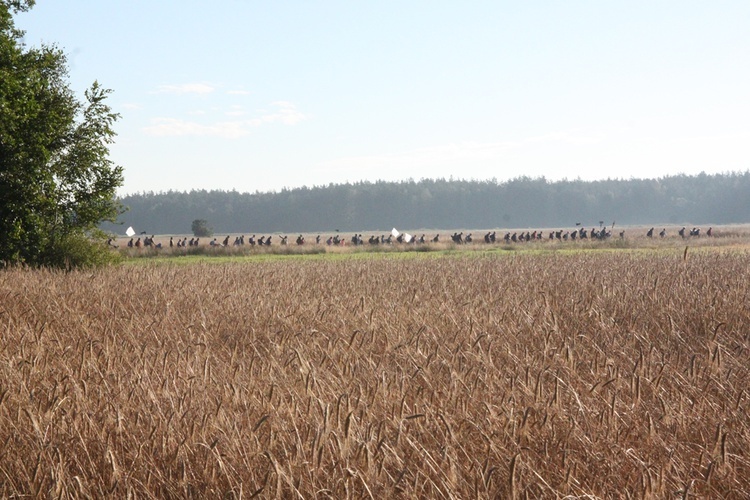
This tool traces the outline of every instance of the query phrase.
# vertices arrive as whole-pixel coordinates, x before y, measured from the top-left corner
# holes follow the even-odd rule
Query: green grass
[[[693,246],[680,242],[669,245],[639,245],[627,241],[613,240],[608,242],[545,242],[507,245],[503,244],[487,245],[483,243],[462,246],[450,244],[415,246],[393,246],[331,247],[273,247],[269,249],[203,248],[183,253],[169,250],[145,250],[124,252],[126,265],[189,265],[199,263],[219,264],[234,263],[259,263],[291,261],[337,261],[387,259],[430,259],[475,256],[490,256],[505,257],[517,255],[549,256],[554,255],[576,255],[594,253],[619,253],[648,256],[657,255],[672,255],[683,259],[687,247],[687,255],[717,252],[749,252],[746,245],[736,246],[710,245]]]
[[[143,249],[126,248],[127,239],[122,238],[116,243],[120,245],[118,252],[128,265],[159,265],[165,263],[180,265],[195,263],[262,262],[307,260],[320,261],[371,259],[426,259],[473,255],[495,255],[499,257],[511,255],[571,255],[606,252],[623,252],[644,255],[674,255],[682,257],[687,246],[689,254],[708,252],[747,252],[750,248],[750,226],[736,226],[716,226],[714,237],[707,237],[682,239],[676,236],[677,227],[670,227],[667,238],[645,238],[646,227],[628,227],[625,240],[615,236],[605,241],[587,239],[583,240],[552,241],[547,238],[533,242],[506,243],[501,239],[491,245],[485,244],[480,237],[484,230],[462,230],[478,235],[474,243],[469,245],[456,245],[448,240],[451,231],[421,230],[411,232],[415,234],[440,232],[448,239],[436,244],[430,243],[419,245],[393,245],[333,246],[311,244],[315,237],[311,234],[306,235],[308,243],[303,246],[292,244],[283,246],[276,242],[270,247],[213,247],[203,244],[199,247],[168,248],[169,235],[161,235],[155,240],[168,247],[157,249]],[[345,242],[349,242],[349,235],[342,235]],[[549,230],[544,230],[543,234],[547,235]]]
[[[390,259],[434,258],[454,255],[465,255],[470,250],[435,250],[427,252],[423,251],[365,251],[356,250],[345,252],[326,252],[305,254],[297,253],[260,252],[243,254],[235,253],[209,255],[205,254],[179,255],[159,255],[126,259],[125,263],[129,265],[157,265],[164,264],[187,265],[195,263],[209,263],[213,264],[236,263],[240,262],[257,263],[289,261],[320,261]]]

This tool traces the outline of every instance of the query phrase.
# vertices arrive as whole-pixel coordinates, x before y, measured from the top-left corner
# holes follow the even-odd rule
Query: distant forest
[[[600,223],[624,225],[650,224],[706,225],[750,222],[750,171],[742,173],[680,175],[649,179],[587,181],[575,180],[549,181],[544,178],[521,177],[506,182],[451,180],[446,179],[393,182],[365,182],[285,189],[278,192],[241,193],[236,191],[151,192],[128,195],[119,200],[129,209],[119,217],[118,224],[104,223],[102,229],[120,234],[130,225],[138,232],[161,234],[190,233],[192,220],[203,219],[217,233],[285,233],[386,231],[391,229],[526,228],[572,227],[579,222],[586,226]]]

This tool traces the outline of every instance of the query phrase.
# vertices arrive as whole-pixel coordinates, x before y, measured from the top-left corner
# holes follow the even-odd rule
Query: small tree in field
[[[191,228],[194,236],[199,237],[210,237],[213,233],[212,228],[210,228],[207,221],[203,219],[197,219],[192,222]]]
[[[85,93],[85,102],[80,102],[69,87],[66,56],[53,45],[27,49],[22,40],[23,33],[15,28],[11,14],[32,8],[34,0],[0,0],[0,262],[50,266],[83,266],[100,264],[114,258],[103,243],[107,236],[96,228],[102,220],[114,220],[121,208],[115,198],[116,190],[123,182],[122,168],[108,160],[109,148],[115,134],[112,127],[118,116],[104,103],[110,91],[95,83]]]

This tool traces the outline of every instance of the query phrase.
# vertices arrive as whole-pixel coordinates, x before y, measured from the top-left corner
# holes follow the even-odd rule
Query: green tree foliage
[[[197,219],[192,221],[191,228],[194,236],[199,237],[210,237],[213,233],[206,220],[202,219]]]
[[[0,1],[0,261],[36,265],[69,266],[97,264],[107,259],[107,248],[102,242],[106,236],[96,228],[102,220],[114,220],[120,211],[115,195],[123,180],[122,169],[108,160],[109,148],[115,134],[112,127],[118,117],[105,102],[110,90],[104,89],[96,82],[85,93],[85,102],[80,102],[69,88],[66,56],[57,47],[26,48],[21,39],[22,34],[14,25],[11,14],[31,8],[33,1]]]

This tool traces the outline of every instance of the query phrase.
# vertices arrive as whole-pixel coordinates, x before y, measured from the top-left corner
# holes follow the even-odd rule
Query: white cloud
[[[221,137],[234,139],[247,135],[249,131],[243,121],[238,121],[220,122],[208,125],[195,122],[171,118],[157,118],[152,121],[152,125],[142,129],[149,135],[160,137],[174,136],[196,136]]]
[[[216,87],[202,83],[186,83],[188,84],[170,85],[162,85],[158,86],[155,92],[158,93],[181,94],[207,94],[214,91]]]
[[[223,113],[227,116],[236,117],[238,117],[246,115],[246,113],[244,109],[240,106],[234,105],[230,110]]]
[[[237,89],[235,90],[230,90],[226,92],[229,95],[249,95],[252,93],[249,91]]]
[[[220,137],[233,139],[249,135],[253,129],[265,124],[278,123],[289,126],[294,125],[308,117],[298,110],[292,103],[281,101],[272,103],[277,109],[270,111],[266,111],[258,117],[246,120],[236,120],[211,123],[205,123],[165,117],[154,118],[151,125],[142,129],[146,134],[159,137],[178,136],[191,136]],[[244,114],[241,108],[235,107],[224,114],[231,116],[240,116]]]
[[[278,109],[270,111],[262,111],[262,116],[251,121],[256,127],[264,123],[272,123],[276,122],[288,125],[294,125],[306,119],[308,117],[301,112],[299,112],[293,103],[286,101],[277,101],[270,104]]]

